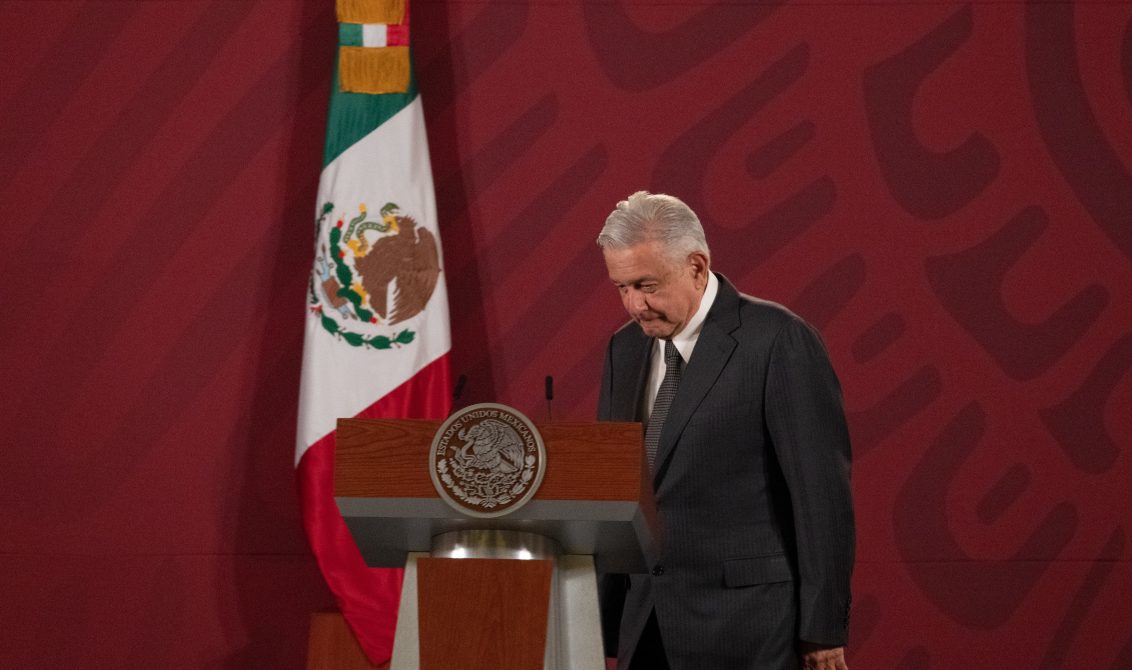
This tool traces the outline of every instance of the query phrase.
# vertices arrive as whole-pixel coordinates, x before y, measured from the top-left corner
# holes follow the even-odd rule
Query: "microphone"
[[[553,386],[554,382],[552,376],[549,375],[545,377],[545,397],[547,402],[548,422],[553,422],[552,409],[552,401],[554,397],[554,393]]]

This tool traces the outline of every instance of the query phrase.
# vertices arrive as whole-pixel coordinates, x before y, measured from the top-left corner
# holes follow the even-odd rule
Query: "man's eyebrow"
[[[645,283],[652,281],[658,281],[657,277],[650,275],[645,276],[622,281],[611,279],[612,283],[619,286],[624,285],[635,285]]]

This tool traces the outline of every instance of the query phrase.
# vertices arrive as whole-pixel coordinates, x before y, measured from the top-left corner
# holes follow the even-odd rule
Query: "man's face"
[[[602,250],[610,279],[619,290],[623,304],[633,320],[637,322],[649,337],[670,338],[680,332],[696,312],[707,280],[708,259],[702,252],[695,252],[682,262],[675,262],[663,252],[658,242],[645,242],[629,248]]]

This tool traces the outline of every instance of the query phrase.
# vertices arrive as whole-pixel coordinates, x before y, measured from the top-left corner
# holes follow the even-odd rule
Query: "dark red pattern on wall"
[[[625,319],[592,242],[614,202],[638,188],[677,193],[701,213],[713,244],[713,264],[748,292],[785,303],[821,328],[842,380],[853,431],[860,542],[850,654],[854,668],[1132,668],[1132,504],[1132,319],[1132,3],[1116,2],[472,3],[415,1],[412,39],[428,122],[452,311],[455,373],[468,375],[465,401],[500,400],[543,420],[542,377],[555,375],[555,418],[590,418],[605,337]],[[0,171],[4,443],[0,451],[0,665],[7,667],[302,667],[308,613],[332,604],[299,531],[292,462],[303,304],[335,28],[331,0],[40,1],[0,1]]]

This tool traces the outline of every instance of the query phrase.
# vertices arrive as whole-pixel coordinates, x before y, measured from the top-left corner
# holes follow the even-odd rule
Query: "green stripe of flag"
[[[350,23],[339,23],[339,31],[338,46],[364,46],[362,24]]]

